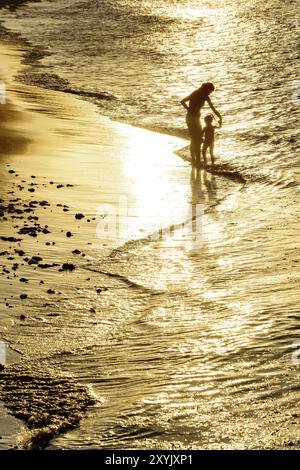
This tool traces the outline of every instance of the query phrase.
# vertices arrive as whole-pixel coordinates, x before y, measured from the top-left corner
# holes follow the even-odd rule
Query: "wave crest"
[[[75,89],[71,87],[69,81],[55,74],[45,73],[32,73],[24,73],[15,77],[18,81],[27,85],[40,87],[54,90],[89,98],[92,98],[98,100],[105,100],[109,101],[118,100],[115,96],[104,91],[99,92],[83,90]]]

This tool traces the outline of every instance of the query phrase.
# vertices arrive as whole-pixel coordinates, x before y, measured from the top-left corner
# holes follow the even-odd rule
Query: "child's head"
[[[208,125],[212,124],[214,118],[212,114],[209,114],[205,116],[204,119],[206,125]]]

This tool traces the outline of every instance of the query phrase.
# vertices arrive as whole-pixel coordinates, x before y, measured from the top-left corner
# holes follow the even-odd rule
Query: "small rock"
[[[20,256],[24,256],[25,254],[26,253],[22,250],[15,249],[15,252]]]
[[[22,239],[13,237],[9,237],[1,236],[0,238],[2,241],[13,242],[18,242],[22,241]]]
[[[42,258],[38,256],[33,256],[28,262],[29,265],[36,264],[37,264],[41,261],[43,261],[43,258]]]
[[[47,269],[49,268],[58,266],[58,264],[56,263],[48,264],[50,263],[43,263],[45,264],[39,263],[37,266],[42,269]]]
[[[62,266],[62,270],[65,271],[72,271],[76,269],[75,265],[71,263],[64,263]]]

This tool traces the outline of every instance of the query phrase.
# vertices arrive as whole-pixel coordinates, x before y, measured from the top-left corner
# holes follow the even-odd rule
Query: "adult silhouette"
[[[214,113],[219,119],[220,126],[222,123],[222,116],[215,108],[209,96],[213,92],[215,88],[213,84],[209,82],[202,84],[199,88],[186,97],[180,102],[184,107],[187,110],[186,121],[190,136],[190,148],[192,165],[201,166],[201,154],[202,132],[202,128],[200,118],[201,114],[201,110],[206,102]]]

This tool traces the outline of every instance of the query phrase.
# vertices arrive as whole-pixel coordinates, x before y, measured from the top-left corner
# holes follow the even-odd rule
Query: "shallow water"
[[[224,116],[224,128],[218,132],[217,157],[245,178],[246,184],[206,173],[194,174],[175,155],[162,161],[158,150],[162,144],[137,133],[130,152],[124,153],[122,180],[132,211],[128,230],[116,249],[104,256],[98,245],[92,246],[87,261],[81,266],[87,276],[109,288],[99,296],[83,286],[76,296],[68,295],[55,308],[64,315],[57,319],[55,332],[63,331],[60,343],[53,344],[58,352],[53,364],[91,386],[99,402],[78,429],[54,439],[50,448],[299,448],[299,367],[294,354],[299,336],[299,155],[299,102],[297,84],[297,2],[271,0],[246,3],[235,0],[220,2],[202,2],[202,9],[193,1],[134,2],[126,1],[58,2],[30,4],[13,14],[8,12],[6,25],[21,32],[35,44],[51,53],[43,59],[39,74],[54,73],[69,80],[69,89],[105,93],[112,99],[89,97],[105,113],[112,117],[182,135],[184,117],[177,101],[205,80],[213,80],[217,87],[213,100]],[[188,214],[190,203],[202,205],[205,212],[201,219],[201,246],[195,243],[193,230],[178,226]],[[161,240],[146,237],[150,231],[177,226]],[[22,80],[47,86],[44,75],[34,76],[27,71]],[[66,343],[72,354],[58,354]],[[35,331],[42,335],[39,325],[31,326],[27,332]],[[90,305],[96,306],[95,317],[88,314]],[[82,187],[83,194],[88,194],[88,187]]]
[[[271,194],[273,200],[278,197],[278,207],[262,196],[264,189],[257,185],[236,192],[206,216],[203,224],[204,247],[200,250],[191,250],[187,241],[180,233],[162,243],[144,243],[140,246],[121,250],[112,258],[101,263],[101,270],[124,276],[139,285],[127,290],[127,294],[117,299],[104,299],[104,303],[123,310],[123,320],[107,343],[82,355],[73,355],[65,366],[87,382],[93,384],[93,388],[104,401],[97,412],[83,422],[79,430],[55,440],[52,447],[67,447],[160,448],[173,446],[180,448],[271,448],[283,447],[294,438],[298,442],[298,424],[293,417],[297,412],[299,393],[297,368],[292,361],[292,342],[297,339],[299,328],[298,288],[300,271],[298,261],[299,243],[289,242],[286,232],[286,204],[282,202],[285,194]],[[297,232],[298,221],[293,210],[289,222],[289,233]],[[92,266],[97,270],[97,262]]]

